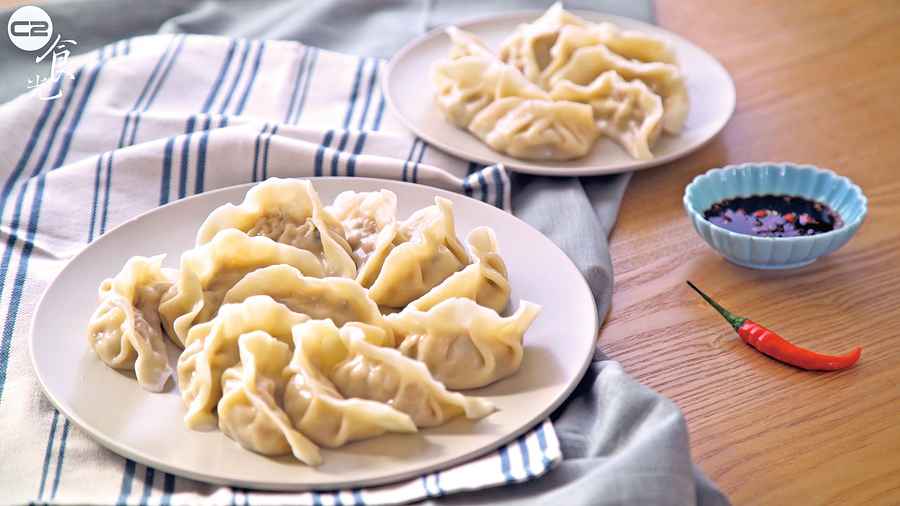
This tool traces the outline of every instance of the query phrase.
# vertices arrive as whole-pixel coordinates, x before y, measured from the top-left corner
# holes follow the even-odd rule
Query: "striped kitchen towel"
[[[0,107],[2,192],[0,200],[4,246],[0,269],[0,333],[0,503],[23,504],[389,504],[529,480],[544,474],[561,459],[559,440],[548,420],[508,445],[472,462],[405,482],[370,489],[289,494],[251,491],[201,483],[159,472],[113,454],[87,437],[44,398],[30,365],[27,349],[30,320],[38,298],[68,258],[110,228],[152,208],[203,191],[279,176],[364,176],[411,181],[457,191],[508,210],[510,205],[510,181],[503,167],[473,164],[444,154],[404,130],[386,108],[379,82],[384,66],[381,60],[344,55],[285,41],[250,40],[190,35],[159,35],[124,40],[70,61],[71,74],[44,89],[34,90]]]

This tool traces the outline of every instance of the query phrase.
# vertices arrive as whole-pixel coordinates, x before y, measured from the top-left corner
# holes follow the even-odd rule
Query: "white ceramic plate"
[[[521,160],[495,152],[474,136],[448,122],[433,103],[433,89],[430,79],[430,69],[433,62],[447,57],[450,46],[449,37],[439,28],[408,44],[390,60],[382,82],[389,106],[406,126],[429,143],[459,157],[487,164],[502,163],[507,167],[520,172],[554,176],[576,176],[618,173],[657,166],[689,154],[713,138],[724,126],[733,113],[735,105],[735,87],[730,75],[718,61],[708,53],[679,36],[655,26],[631,19],[587,11],[573,11],[578,15],[592,22],[608,21],[625,28],[634,29],[666,38],[672,42],[687,84],[691,107],[683,133],[677,136],[663,134],[653,149],[655,159],[644,161],[632,159],[618,144],[607,138],[600,139],[585,157],[567,162],[546,162]],[[519,24],[532,21],[543,13],[537,10],[481,18],[456,25],[479,36],[496,52],[501,43]]]
[[[288,459],[272,459],[246,451],[218,431],[205,432],[189,431],[182,423],[184,409],[176,388],[158,395],[141,390],[132,375],[106,367],[91,350],[85,337],[87,323],[96,305],[96,292],[101,280],[115,274],[130,256],[167,253],[166,265],[176,267],[181,252],[191,247],[200,222],[216,207],[227,202],[240,203],[251,184],[201,194],[162,207],[138,217],[106,233],[69,262],[45,293],[35,314],[30,341],[33,366],[47,396],[60,411],[99,442],[122,455],[155,468],[194,479],[251,488],[289,490],[346,488],[384,483],[412,477],[468,460],[504,444],[542,420],[567,397],[584,373],[593,352],[597,331],[596,309],[588,286],[568,257],[538,231],[509,214],[488,205],[454,193],[415,184],[360,178],[322,178],[312,180],[325,203],[344,190],[369,191],[386,188],[398,194],[400,216],[405,217],[416,209],[433,204],[435,194],[453,200],[458,234],[462,238],[474,227],[485,224],[494,228],[511,276],[513,309],[522,298],[543,305],[543,310],[525,336],[525,356],[521,369],[512,377],[471,393],[487,397],[501,409],[478,423],[462,419],[412,435],[390,435],[356,443],[337,450],[322,449],[324,464],[316,469]]]

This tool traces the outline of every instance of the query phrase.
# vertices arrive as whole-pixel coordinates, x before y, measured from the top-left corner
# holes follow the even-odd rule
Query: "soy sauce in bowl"
[[[705,219],[716,225],[736,233],[761,237],[785,237],[808,236],[829,232],[843,226],[843,221],[838,213],[825,204],[798,196],[782,195],[756,195],[747,197],[739,197],[723,200],[714,204],[703,213]]]

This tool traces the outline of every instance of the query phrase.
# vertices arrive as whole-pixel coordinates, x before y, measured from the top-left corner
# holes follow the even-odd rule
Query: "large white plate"
[[[400,217],[432,203],[436,194],[453,200],[459,237],[480,224],[494,227],[511,276],[513,309],[522,298],[543,305],[543,310],[526,335],[523,366],[514,376],[473,393],[490,398],[501,410],[478,423],[462,419],[413,435],[390,435],[323,452],[324,464],[315,469],[287,459],[272,459],[246,451],[218,431],[200,432],[187,430],[182,423],[184,409],[176,388],[159,395],[142,390],[131,375],[107,368],[90,349],[86,337],[86,325],[96,303],[96,291],[102,279],[115,274],[130,256],[168,253],[166,264],[175,268],[181,252],[191,247],[197,228],[212,209],[227,202],[240,203],[250,184],[214,191],[172,203],[138,217],[106,233],[71,260],[44,294],[35,314],[30,341],[34,369],[50,401],[74,423],[113,451],[155,468],[199,480],[252,488],[288,490],[345,488],[377,484],[412,477],[468,460],[506,443],[544,418],[566,398],[583,375],[592,354],[597,333],[596,308],[587,284],[565,254],[535,229],[501,210],[460,195],[420,185],[363,178],[320,178],[313,181],[325,202],[345,190],[369,191],[387,187],[399,196]]]
[[[521,160],[495,152],[474,136],[448,122],[434,104],[430,72],[433,62],[447,57],[450,46],[449,37],[439,28],[413,41],[400,50],[390,61],[382,82],[389,106],[409,129],[432,145],[462,158],[487,164],[502,163],[507,167],[520,172],[554,176],[598,175],[631,171],[660,165],[693,152],[714,137],[724,126],[733,113],[735,105],[735,87],[730,75],[713,56],[679,36],[655,26],[631,19],[587,11],[573,11],[580,16],[594,22],[609,21],[626,28],[635,29],[666,38],[672,42],[687,84],[691,107],[684,130],[679,136],[663,135],[653,149],[655,159],[643,161],[633,159],[612,140],[603,137],[585,157],[567,162],[546,162]],[[462,23],[458,26],[479,36],[496,52],[502,42],[520,23],[530,22],[540,15],[541,11],[526,11],[493,16]]]

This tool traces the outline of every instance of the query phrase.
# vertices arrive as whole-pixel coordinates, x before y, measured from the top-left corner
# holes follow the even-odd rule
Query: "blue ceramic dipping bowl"
[[[808,165],[763,162],[728,166],[711,170],[695,178],[685,189],[683,203],[696,231],[711,247],[731,262],[746,267],[761,269],[784,269],[804,266],[824,255],[834,252],[842,246],[856,233],[867,213],[867,199],[860,188],[848,179],[831,171]],[[725,199],[767,194],[799,196],[826,204],[841,216],[844,226],[831,231],[811,236],[785,237],[760,237],[735,233],[713,224],[704,218],[703,213],[714,204]]]

